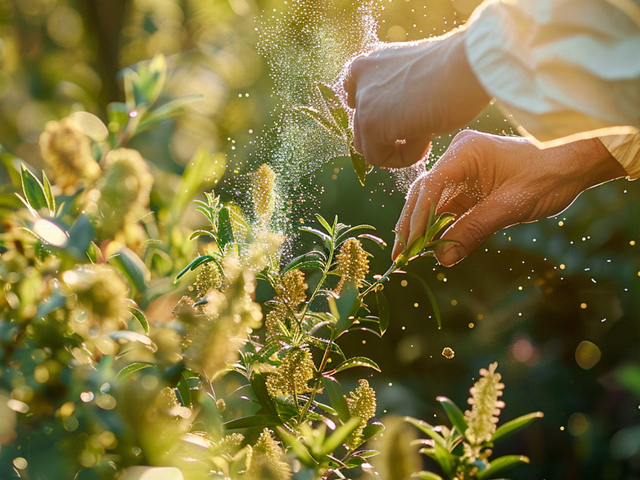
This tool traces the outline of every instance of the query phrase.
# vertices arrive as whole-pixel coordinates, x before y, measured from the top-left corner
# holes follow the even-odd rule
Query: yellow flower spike
[[[465,433],[468,442],[465,446],[465,455],[473,461],[481,456],[482,444],[491,440],[492,435],[495,431],[500,409],[504,407],[504,403],[498,399],[503,393],[504,384],[500,383],[501,375],[496,373],[497,361],[490,365],[488,370],[484,369],[479,370],[481,377],[470,390],[471,396],[468,400],[471,410],[464,411],[468,427]]]
[[[247,455],[247,468],[245,477],[251,480],[289,480],[292,475],[290,466],[285,460],[284,452],[273,436],[273,432],[266,427],[259,437],[255,445],[248,450]]]
[[[254,207],[254,211],[259,223],[259,226],[264,229],[268,224],[275,208],[276,193],[275,192],[275,183],[276,179],[275,174],[269,165],[263,163],[255,173],[252,189]]]
[[[222,283],[222,276],[217,266],[211,261],[200,266],[194,285],[198,298],[201,299],[205,297],[210,289],[217,289],[221,287]]]
[[[73,193],[77,187],[78,182],[83,181],[89,183],[96,179],[100,174],[100,168],[91,155],[91,146],[89,138],[77,129],[74,122],[69,118],[64,118],[58,122],[54,121],[46,123],[44,131],[41,135],[39,141],[42,157],[49,167],[52,179],[65,193]]]
[[[364,249],[360,240],[353,238],[349,238],[343,244],[336,256],[337,269],[341,272],[341,279],[336,289],[338,293],[340,292],[344,281],[351,280],[356,282],[358,288],[362,287],[362,282],[369,272],[369,262],[368,258],[369,254]]]
[[[361,379],[357,388],[349,394],[351,396],[347,400],[350,414],[354,417],[359,417],[361,420],[361,425],[347,438],[347,443],[350,448],[354,449],[362,443],[362,433],[369,420],[375,416],[377,406],[376,395],[373,389],[365,379]]]
[[[276,287],[277,299],[292,308],[296,307],[306,300],[306,291],[309,287],[305,282],[305,274],[299,270],[290,270],[281,277],[278,285]]]
[[[313,361],[312,354],[307,350],[303,348],[297,348],[289,351],[275,372],[268,375],[266,379],[266,384],[269,394],[274,397],[281,396],[291,396],[312,391],[307,382],[313,378],[315,367]]]

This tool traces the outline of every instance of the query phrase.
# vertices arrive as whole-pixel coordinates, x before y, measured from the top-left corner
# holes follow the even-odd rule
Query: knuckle
[[[463,238],[461,241],[465,248],[474,248],[485,240],[489,233],[485,224],[478,219],[472,218],[468,218],[464,226]]]

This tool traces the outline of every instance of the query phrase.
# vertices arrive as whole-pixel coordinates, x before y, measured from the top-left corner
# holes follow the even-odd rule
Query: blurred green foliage
[[[496,456],[517,452],[528,455],[532,465],[510,472],[511,478],[580,479],[640,479],[640,350],[639,298],[640,280],[640,186],[618,180],[585,193],[558,218],[512,228],[493,237],[467,260],[452,269],[436,268],[429,257],[407,267],[427,281],[439,303],[444,328],[438,330],[421,284],[405,276],[386,285],[391,321],[383,339],[354,333],[342,347],[348,356],[372,356],[371,351],[386,352],[375,358],[383,373],[369,379],[378,394],[378,411],[424,418],[435,424],[446,423],[435,396],[462,398],[479,368],[497,360],[506,385],[504,421],[539,409],[546,417],[512,439],[509,448],[496,447]],[[184,187],[188,178],[202,178],[189,162],[198,155],[228,166],[227,172],[242,171],[250,164],[256,135],[272,124],[276,104],[266,64],[257,53],[256,14],[289,8],[285,1],[229,0],[136,1],[8,0],[0,3],[0,172],[1,194],[17,191],[21,182],[14,154],[39,172],[45,167],[38,143],[46,123],[86,109],[108,123],[107,104],[126,101],[123,68],[164,53],[169,70],[159,106],[177,97],[199,93],[203,98],[184,107],[184,114],[130,140],[148,161],[155,181],[147,208],[161,221],[144,224],[169,240],[152,255],[153,268],[166,274],[178,272],[194,255],[184,224],[194,220],[185,209],[192,197],[180,193],[191,188],[194,195],[220,180],[213,175],[202,185]],[[373,171],[361,189],[348,162],[339,161],[327,164],[307,181],[321,186],[320,213],[331,219],[337,212],[346,224],[372,223],[388,243],[404,198],[387,172]],[[473,0],[383,0],[379,39],[397,41],[443,33],[463,22],[478,2]],[[33,372],[46,360],[48,373],[73,386],[70,370],[71,353],[62,349],[58,358],[24,357],[20,367]],[[505,119],[492,107],[469,125],[493,133],[510,132]],[[28,455],[40,455],[45,465],[52,450],[46,438],[36,438]],[[98,393],[110,374],[99,370],[82,379]],[[79,402],[78,409],[92,409],[86,416],[108,422],[107,410]],[[13,195],[2,195],[2,215],[21,206]],[[372,259],[372,271],[384,272],[389,262],[382,253]],[[72,428],[66,407],[51,428]],[[54,325],[40,325],[54,344],[60,334]],[[3,466],[16,457],[4,445],[0,450]],[[14,332],[2,332],[2,348],[11,348]],[[434,158],[447,146],[450,136],[435,143]],[[35,285],[25,264],[13,269]],[[142,305],[160,292],[146,291],[138,299]],[[112,437],[91,439],[97,445],[111,445]],[[456,351],[452,360],[440,354],[446,346]],[[0,423],[0,438],[12,431]],[[55,399],[56,389],[42,395]],[[356,387],[356,376],[344,388]],[[138,415],[133,404],[130,417]]]

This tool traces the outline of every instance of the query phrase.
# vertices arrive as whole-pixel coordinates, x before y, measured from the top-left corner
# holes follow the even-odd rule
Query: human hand
[[[506,227],[555,215],[567,208],[582,191],[609,180],[626,176],[626,172],[597,138],[579,141],[543,150],[525,138],[497,136],[471,131],[463,131],[454,138],[449,148],[431,170],[418,178],[412,185],[396,229],[409,245],[425,231],[432,202],[436,202],[435,213],[450,212],[458,217],[441,238],[453,241],[438,245],[435,250],[439,262],[445,266],[452,266],[464,258],[491,235]],[[402,245],[396,240],[392,255],[394,259],[402,252]]]
[[[418,42],[382,44],[373,52],[355,59],[346,68],[344,86],[349,106],[354,109],[354,134],[355,148],[363,154],[367,163],[381,167],[405,167],[413,164],[425,157],[429,150],[432,137],[452,131],[463,126],[479,113],[491,99],[478,82],[468,63],[464,43],[464,29],[451,34]]]

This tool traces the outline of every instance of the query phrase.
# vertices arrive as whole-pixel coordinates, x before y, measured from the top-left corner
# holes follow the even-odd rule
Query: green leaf
[[[43,208],[48,208],[47,200],[43,185],[35,175],[31,171],[27,169],[25,165],[21,163],[21,171],[23,192],[26,200],[33,209],[37,211]]]
[[[282,427],[277,427],[279,437],[289,446],[296,457],[302,464],[309,468],[315,468],[318,463],[310,454],[306,446],[301,443],[297,438]]]
[[[142,260],[132,251],[126,247],[122,247],[117,253],[109,257],[108,262],[119,270],[136,290],[141,293],[145,291],[149,280],[150,280],[150,273]]]
[[[368,234],[361,234],[356,238],[361,239],[365,239],[373,241],[375,243],[379,246],[384,249],[387,245],[385,241],[381,238],[374,235]]]
[[[222,266],[215,256],[211,255],[204,255],[197,257],[193,260],[175,276],[174,283],[175,283],[183,276],[189,271],[193,270],[204,263],[213,262],[215,263],[221,273],[223,273],[223,269]]]
[[[129,310],[132,315],[140,324],[147,335],[149,334],[149,325],[146,317],[143,311],[133,306],[128,306]]]
[[[437,462],[447,477],[453,478],[455,470],[456,457],[438,443],[434,443],[434,447],[424,448],[420,449],[420,453],[426,454]]]
[[[329,224],[321,215],[317,214],[316,213],[316,217],[318,221],[325,229],[329,235],[333,236],[333,229]]]
[[[47,176],[43,170],[42,174],[43,176],[43,185],[45,196],[46,196],[47,206],[52,216],[55,215],[56,207],[56,202],[54,197],[51,191],[51,185]]]
[[[81,214],[76,221],[69,233],[69,239],[65,249],[72,256],[77,259],[81,259],[85,258],[86,253],[95,237],[95,230],[89,219],[86,215]]]
[[[484,470],[478,472],[476,476],[477,480],[486,480],[492,477],[502,470],[513,467],[522,463],[531,463],[528,457],[521,455],[506,455],[498,458],[490,462],[490,466]]]
[[[340,101],[336,93],[330,86],[320,82],[315,82],[315,85],[320,94],[323,98],[326,106],[332,115],[333,119],[342,131],[347,131],[349,127],[349,118]]]
[[[412,474],[412,477],[418,478],[426,480],[443,480],[442,477],[434,473],[427,471],[420,471]]]
[[[376,299],[378,310],[379,326],[382,336],[388,328],[390,316],[388,303],[386,297],[382,291],[376,291]]]
[[[179,396],[180,401],[183,406],[190,408],[192,403],[191,396],[191,391],[188,382],[183,373],[181,373],[181,377],[177,384],[177,389]]]
[[[170,212],[171,222],[176,223],[179,221],[189,203],[195,196],[206,188],[216,184],[224,174],[226,163],[224,155],[220,154],[213,154],[210,149],[201,145],[196,151],[185,168],[170,204]],[[206,203],[199,201],[198,204],[206,208],[210,207]]]
[[[529,414],[521,416],[504,424],[497,428],[495,432],[493,433],[491,441],[494,442],[513,433],[527,426],[537,419],[542,417],[545,415],[541,412],[534,412]]]
[[[357,175],[359,182],[364,187],[367,173],[371,170],[367,164],[363,155],[357,152],[354,148],[350,148],[350,157],[355,171]]]
[[[210,231],[206,230],[196,230],[190,235],[189,240],[194,240],[192,239],[198,238],[202,236],[208,236],[212,238],[215,238],[214,234]]]
[[[310,233],[317,236],[324,241],[327,246],[329,246],[330,245],[332,241],[332,237],[321,231],[310,227],[304,226],[300,227],[299,226],[299,230],[309,233]]]
[[[115,378],[117,380],[121,380],[132,374],[137,371],[147,368],[156,366],[150,363],[135,362],[125,367],[119,371]]]
[[[332,435],[327,438],[323,444],[321,449],[318,453],[321,455],[326,455],[331,453],[346,441],[347,437],[357,429],[361,424],[363,420],[358,417],[351,417],[347,422],[335,429]]]
[[[442,323],[440,311],[437,302],[436,298],[432,291],[424,279],[417,275],[410,272],[408,274],[412,277],[418,280],[420,284],[424,289],[430,301],[438,327],[438,329],[442,329]]]
[[[344,133],[336,123],[331,119],[327,118],[320,112],[316,109],[312,107],[306,106],[297,106],[292,109],[316,121],[322,128],[323,128],[328,132],[333,134],[339,137],[344,139]]]
[[[181,114],[184,106],[196,100],[198,100],[205,97],[200,94],[192,94],[175,99],[150,112],[147,112],[143,117],[136,129],[136,134],[144,132],[165,121]]]
[[[271,415],[253,415],[251,416],[243,417],[226,422],[222,425],[228,430],[245,428],[256,427],[260,427],[281,425],[282,421],[278,417]]]
[[[362,436],[363,443],[374,437],[379,433],[383,432],[385,429],[384,425],[378,421],[374,421],[367,424],[363,431]]]
[[[335,369],[335,373],[337,373],[353,367],[365,367],[373,369],[381,373],[381,370],[377,364],[372,360],[365,357],[354,357],[345,361],[338,365]]]
[[[278,416],[276,409],[271,397],[268,393],[264,376],[260,373],[254,372],[250,380],[252,388],[256,397],[263,409],[267,411],[269,415]]]
[[[322,376],[322,382],[330,401],[331,406],[335,409],[338,414],[338,416],[343,423],[347,422],[351,417],[349,410],[348,405],[344,391],[341,385],[333,377],[327,376]]]
[[[337,315],[334,313],[337,319],[335,334],[336,336],[347,330],[353,324],[354,320],[353,316],[361,305],[361,301],[358,297],[359,293],[356,282],[352,280],[348,280],[343,283],[339,298],[335,299],[335,306]]]
[[[220,250],[223,251],[226,245],[233,243],[234,239],[233,230],[230,217],[230,211],[228,207],[223,207],[220,211],[218,218],[218,230],[217,243]]]
[[[324,253],[317,251],[312,251],[301,255],[291,260],[281,271],[281,275],[292,269],[317,268],[324,269],[324,263],[320,259],[324,257]]]
[[[452,425],[464,436],[465,433],[468,427],[466,420],[463,413],[455,403],[448,398],[443,396],[439,396],[436,400],[441,403],[444,408],[447,415]]]
[[[438,443],[441,447],[446,449],[447,445],[445,440],[440,433],[436,432],[433,426],[422,420],[420,420],[410,417],[404,417],[404,420],[413,425],[424,433],[428,435],[436,443]]]

